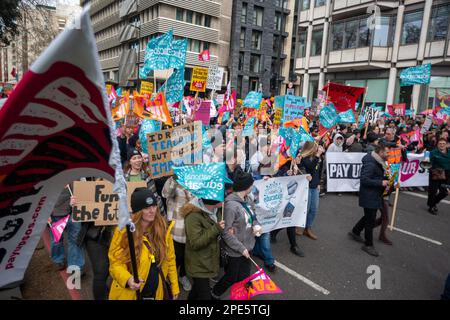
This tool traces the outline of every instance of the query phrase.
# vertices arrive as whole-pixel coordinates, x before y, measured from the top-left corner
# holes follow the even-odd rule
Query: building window
[[[332,50],[342,50],[344,31],[344,23],[337,23],[333,25],[332,40]]]
[[[254,30],[252,32],[252,49],[259,50],[261,50],[261,46],[262,32]]]
[[[356,48],[357,41],[358,25],[358,20],[356,20],[345,22],[344,46],[344,49],[347,49]]]
[[[244,69],[244,52],[240,52],[239,54],[238,69],[239,71],[243,71]]]
[[[245,46],[245,34],[246,30],[245,28],[241,28],[240,39],[240,48],[244,48]]]
[[[193,11],[187,10],[186,15],[186,22],[189,23],[193,23]]]
[[[305,30],[300,31],[299,29],[298,36],[298,43],[297,54],[297,58],[304,58],[306,54],[306,42],[307,34],[306,30]]]
[[[188,50],[192,52],[200,52],[200,41],[198,40],[193,39],[189,39]]]
[[[402,34],[401,45],[415,44],[419,42],[422,24],[423,10],[418,12],[408,13],[404,15],[404,20]]]
[[[315,0],[315,7],[325,6],[324,5],[326,4],[326,0]]]
[[[211,26],[211,16],[207,15],[205,15],[204,24],[204,26],[210,28]]]
[[[241,23],[245,24],[247,20],[247,10],[248,6],[246,2],[242,3],[241,18]]]
[[[243,79],[243,76],[238,76],[237,91],[239,96],[242,96]]]
[[[281,13],[276,13],[274,18],[274,22],[275,30],[280,31],[281,31],[282,27],[281,29],[281,23],[282,21],[281,17]]]
[[[373,45],[376,46],[384,47],[388,46],[389,33],[390,21],[390,17],[380,17],[380,24],[374,30],[373,41]]]
[[[322,47],[323,31],[323,27],[318,27],[320,28],[314,28],[312,33],[311,44],[311,56],[316,56],[321,54]]]
[[[260,55],[256,55],[252,54],[250,60],[250,72],[257,73],[261,72],[260,71],[261,61],[261,57]]]
[[[428,41],[442,41],[446,39],[448,26],[448,18],[450,15],[450,6],[448,5],[446,6],[442,6],[434,8],[433,9],[430,21],[428,36]]]
[[[301,2],[301,11],[309,10],[310,6],[310,0],[303,0],[299,1]]]
[[[184,19],[184,10],[180,8],[176,8],[176,20],[181,21],[185,20]]]
[[[202,14],[198,13],[196,13],[195,16],[195,23],[196,25],[200,25],[201,27],[202,23]]]
[[[263,17],[264,9],[260,7],[255,6],[254,8],[253,17],[253,24],[257,26],[262,26],[263,24]]]
[[[249,91],[258,91],[259,87],[259,78],[250,78],[249,81]]]
[[[358,47],[368,47],[369,45],[369,41],[370,37],[369,30],[367,25],[367,21],[366,19],[363,19],[359,20],[359,32]]]
[[[208,42],[203,42],[203,50],[209,50],[210,48],[210,43]]]

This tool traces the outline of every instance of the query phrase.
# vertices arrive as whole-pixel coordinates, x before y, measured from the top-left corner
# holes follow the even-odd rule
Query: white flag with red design
[[[122,228],[129,220],[126,199],[126,184],[123,174],[107,95],[100,67],[96,44],[89,16],[88,7],[74,23],[75,27],[66,29],[49,46],[25,74],[0,111],[0,288],[6,286],[13,287],[21,281],[29,262],[59,195],[67,184],[82,177],[101,177],[116,182],[114,192],[119,193],[119,223]]]

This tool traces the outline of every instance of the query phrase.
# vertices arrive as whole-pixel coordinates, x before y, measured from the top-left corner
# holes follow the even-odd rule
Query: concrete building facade
[[[266,96],[274,94],[285,94],[288,83],[292,80],[298,86],[299,82],[295,82],[291,60],[294,49],[292,42],[295,28],[294,23],[296,1],[292,0],[234,0],[233,5],[230,57],[230,70],[232,85],[238,89],[238,96],[245,97],[248,92],[261,90]]]
[[[300,0],[298,11],[298,26],[296,50],[296,72],[301,78],[303,96],[313,99],[321,88],[329,81],[368,88],[366,103],[375,103],[380,106],[396,103],[405,103],[418,112],[428,108],[435,94],[435,90],[450,90],[450,50],[449,45],[450,1],[434,0],[371,1],[365,0]],[[432,76],[430,85],[417,85],[400,88],[399,75],[402,69],[428,63],[432,63]]]
[[[226,68],[223,83],[224,87],[228,79],[228,63],[229,56],[232,1],[222,0],[211,1],[207,0],[94,0],[81,0],[82,7],[90,3],[90,12],[105,80],[113,80],[122,85],[129,79],[135,79],[137,71],[137,60],[141,66],[144,59],[146,45],[150,39],[165,33],[172,29],[175,39],[188,38],[188,43],[185,74],[186,81],[190,81],[192,68],[196,66],[207,67],[211,64]],[[211,56],[211,62],[202,62],[198,60],[199,53],[209,48]],[[159,87],[167,77],[167,72],[155,72]]]

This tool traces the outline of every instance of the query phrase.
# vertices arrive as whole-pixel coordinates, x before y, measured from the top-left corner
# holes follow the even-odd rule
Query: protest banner
[[[248,137],[253,136],[254,132],[254,128],[256,120],[256,118],[252,117],[253,118],[249,118],[246,123],[242,132],[242,136],[245,137],[250,136]]]
[[[433,116],[431,115],[427,115],[423,126],[422,127],[420,131],[421,134],[425,134],[430,128],[433,122]]]
[[[74,195],[77,199],[76,204],[72,208],[72,222],[95,222],[95,225],[117,225],[118,221],[118,203],[119,195],[113,192],[113,185],[108,181],[96,181],[88,182],[74,181]],[[147,188],[146,181],[140,182],[127,182],[127,197],[128,211],[131,212],[130,201],[131,195],[135,189],[140,187]]]
[[[338,113],[346,111],[349,109],[355,109],[355,104],[361,94],[365,92],[366,88],[362,87],[354,87],[340,84],[332,83],[331,82],[324,86],[322,90],[327,92],[327,96],[326,101],[333,103]]]
[[[209,89],[216,91],[221,89],[222,85],[224,70],[224,68],[213,65],[212,64],[209,68],[206,88]]]
[[[326,153],[327,173],[327,191],[332,192],[358,192],[360,183],[360,175],[362,164],[362,159],[367,153],[331,153]],[[421,168],[420,164],[425,158],[425,154],[415,154],[409,153],[407,156],[407,161],[401,164],[401,168],[400,183],[401,187],[413,187],[428,186],[428,171]]]
[[[202,123],[199,121],[153,133],[147,135],[149,156],[149,173],[152,178],[159,178],[173,174],[173,166],[179,166],[187,164],[197,164],[202,162]]]
[[[139,132],[139,139],[141,143],[142,151],[147,154],[148,154],[148,149],[147,134],[159,131],[161,130],[161,122],[156,120],[148,119],[143,119],[142,122]]]
[[[151,70],[165,70],[170,68],[170,59],[173,54],[172,49],[172,45],[173,33],[171,29],[170,31],[158,37],[151,39],[148,43],[145,51],[143,67],[140,70],[140,78],[146,79]]]
[[[283,122],[289,121],[300,118],[302,117],[305,109],[305,98],[303,97],[296,96],[290,95],[286,95],[284,99],[284,103]]]
[[[143,95],[147,95],[151,96],[154,90],[153,83],[148,81],[141,81],[140,94]]]
[[[208,76],[208,69],[206,68],[196,67],[192,69],[192,74],[190,88],[191,91],[200,92],[204,92],[206,91],[206,87]]]
[[[207,126],[210,124],[210,120],[211,110],[210,111],[211,105],[211,101],[207,100],[202,100],[199,107],[195,112],[195,120],[197,121],[201,121],[203,125]]]
[[[216,96],[216,100],[219,106],[223,106],[225,98],[225,94],[219,94]]]
[[[296,176],[282,177],[255,181],[253,191],[255,202],[256,216],[262,227],[263,233],[282,228],[294,226],[305,227],[309,184],[308,180],[306,179],[307,175],[300,175]]]
[[[398,103],[400,104],[387,105],[388,111],[388,113],[392,116],[405,116],[406,114],[406,103]]]
[[[281,120],[283,112],[283,109],[277,107],[276,109],[275,107],[275,112],[273,124],[275,125],[279,125],[281,124]]]
[[[177,69],[172,73],[167,81],[163,85],[159,90],[159,92],[164,92],[166,96],[166,101],[169,103],[175,103],[181,101],[183,98],[184,90],[186,82],[184,78],[185,76],[185,68],[180,68],[182,69]]]
[[[188,42],[188,39],[179,39],[181,40],[172,41],[172,44],[170,48],[169,68],[180,69],[185,69],[186,54]]]
[[[408,86],[418,84],[429,84],[431,76],[431,64],[427,64],[421,65],[415,67],[411,67],[403,70],[400,73],[400,86]]]
[[[364,118],[365,122],[371,124],[375,124],[380,115],[380,111],[370,107],[367,107],[365,113]]]
[[[242,107],[247,108],[252,108],[256,109],[260,108],[260,105],[263,97],[263,93],[262,92],[250,91],[247,95],[242,104]]]
[[[261,267],[259,270],[245,279],[236,283],[231,286],[230,291],[230,300],[249,300],[254,297],[258,295],[265,294],[279,294],[283,292],[269,277]]]
[[[329,129],[333,127],[336,123],[338,115],[337,114],[336,109],[332,103],[328,104],[328,105],[321,109],[319,116],[320,124],[327,129]]]
[[[92,176],[101,176],[112,181],[118,176],[117,187],[122,195],[125,189],[121,167],[117,145],[114,125],[101,71],[95,39],[88,11],[87,7],[74,21],[77,28],[65,28],[34,62],[18,83],[2,107],[0,114],[0,148],[2,155],[0,170],[1,181],[0,222],[0,288],[22,281],[29,262],[46,226],[47,221],[63,188],[69,183],[87,175]],[[126,205],[126,198],[121,196],[121,209]],[[125,207],[125,216],[129,215]]]
[[[226,167],[224,162],[219,162],[217,163],[202,164],[187,166],[173,167],[173,170],[177,177],[177,182],[191,193],[200,198],[224,202],[225,182],[229,183],[230,181],[226,176]]]
[[[359,191],[360,177],[360,173],[362,166],[362,159],[367,153],[348,153],[336,152],[338,153],[326,152],[327,176],[327,192],[355,192]]]
[[[355,116],[353,110],[350,109],[346,111],[339,113],[337,119],[337,123],[342,124],[351,124],[356,122]]]
[[[167,104],[165,98],[164,92],[159,92],[153,100],[148,100],[145,109],[143,103],[135,103],[133,108],[133,112],[139,117],[143,119],[148,119],[157,120],[162,122],[168,125],[172,126],[173,124]]]

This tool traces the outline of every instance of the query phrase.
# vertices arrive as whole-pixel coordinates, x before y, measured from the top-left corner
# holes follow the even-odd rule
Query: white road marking
[[[293,270],[277,261],[275,261],[275,265],[284,271],[289,274],[308,285],[314,289],[324,294],[324,295],[328,295],[331,293],[330,292],[312,281],[303,276],[299,274]]]
[[[407,231],[394,227],[393,229],[402,233],[416,237],[423,240],[428,241],[437,245],[442,245],[442,243],[438,241],[432,239],[419,235],[415,234],[411,232]]]
[[[417,193],[408,191],[402,191],[402,193],[407,194],[413,196],[414,196],[421,198],[426,199],[429,197],[426,195]],[[441,200],[440,203],[450,204],[450,201],[446,200]]]

